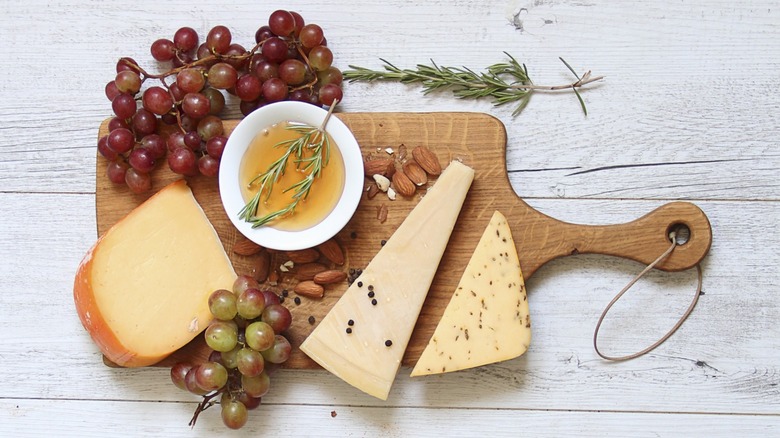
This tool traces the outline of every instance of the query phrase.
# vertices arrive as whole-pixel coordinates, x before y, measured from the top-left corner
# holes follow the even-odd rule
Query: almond
[[[407,148],[404,144],[400,144],[397,156],[398,161],[402,162],[406,159],[407,155]]]
[[[394,160],[390,158],[378,158],[364,161],[364,173],[367,177],[371,177],[377,174],[382,175],[389,178],[395,171]]]
[[[371,183],[373,184],[370,184],[367,190],[367,195],[368,199],[373,199],[379,192],[380,191],[376,183]]]
[[[410,160],[405,163],[403,167],[403,173],[417,186],[422,186],[426,184],[428,179],[427,174],[423,168],[414,160]]]
[[[344,253],[338,242],[333,239],[329,239],[321,244],[317,247],[320,253],[326,258],[333,263],[337,265],[343,265],[345,261]]]
[[[416,162],[430,175],[436,176],[441,174],[442,169],[437,157],[427,148],[423,146],[419,146],[412,149],[412,154]]]
[[[400,194],[405,197],[409,197],[413,196],[416,191],[416,186],[408,176],[403,172],[396,172],[392,178],[392,182],[396,192]]]
[[[279,275],[278,271],[274,270],[270,270],[272,271],[268,274],[267,281],[269,285],[274,286],[278,285],[279,279]]]
[[[324,287],[318,284],[313,281],[309,280],[300,282],[295,286],[294,291],[296,294],[308,297],[315,298],[322,298],[324,294]]]
[[[380,223],[384,223],[387,219],[388,211],[386,204],[382,204],[382,205],[377,207],[377,218]]]
[[[327,270],[326,266],[319,263],[307,263],[305,264],[300,264],[295,266],[294,271],[295,277],[300,281],[312,280],[316,274]]]
[[[260,283],[265,282],[269,275],[271,258],[269,253],[265,250],[261,250],[258,255],[255,265],[255,277]]]
[[[234,245],[232,250],[236,254],[244,256],[251,256],[258,253],[262,248],[261,246],[250,240],[245,238],[240,238]]]
[[[314,282],[321,285],[325,285],[337,283],[344,281],[347,277],[347,273],[339,270],[328,270],[322,272],[315,275],[313,279]]]
[[[286,259],[293,262],[297,264],[301,264],[310,263],[315,261],[319,259],[320,254],[316,249],[312,248],[298,250],[292,251],[288,251],[285,253]]]

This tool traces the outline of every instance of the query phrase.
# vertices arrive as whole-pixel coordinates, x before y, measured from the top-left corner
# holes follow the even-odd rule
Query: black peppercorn
[[[377,305],[377,301],[376,299],[372,299],[371,302],[372,305]]]
[[[352,332],[352,328],[348,328],[350,327],[346,328],[346,332],[347,334],[351,334]]]
[[[371,290],[368,294],[369,299],[370,298],[373,298],[375,295],[376,294],[372,291]]]
[[[386,340],[385,342],[385,346],[389,347],[392,346],[392,341],[390,340]]]
[[[309,324],[314,324],[315,320],[315,317],[313,316],[309,316],[308,319]]]
[[[294,301],[296,305],[300,305],[301,303],[301,301],[300,297],[296,297],[295,296]]]
[[[350,326],[353,326],[354,324],[354,320],[350,319],[348,322],[349,327]]]

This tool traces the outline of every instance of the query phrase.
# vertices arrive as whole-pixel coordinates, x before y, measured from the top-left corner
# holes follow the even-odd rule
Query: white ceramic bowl
[[[251,113],[241,121],[230,135],[221,158],[219,174],[219,188],[223,207],[234,226],[247,238],[264,247],[280,250],[295,250],[313,247],[332,237],[344,227],[355,212],[361,196],[363,187],[363,162],[360,148],[353,134],[343,122],[332,115],[325,129],[330,134],[341,153],[345,167],[345,181],[343,190],[337,204],[331,213],[319,223],[307,229],[296,231],[280,230],[267,226],[252,229],[251,225],[237,216],[245,204],[240,188],[239,173],[242,159],[250,144],[258,133],[276,123],[288,121],[300,122],[319,127],[327,113],[324,109],[307,103],[291,101],[283,101],[264,106]]]

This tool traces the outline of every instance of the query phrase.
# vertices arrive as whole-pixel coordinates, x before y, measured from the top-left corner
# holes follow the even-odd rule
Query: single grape
[[[305,81],[307,67],[303,62],[296,59],[289,59],[282,62],[279,66],[279,78],[289,85],[299,85]]]
[[[199,366],[195,365],[189,370],[185,376],[185,386],[188,391],[194,394],[199,395],[206,395],[209,391],[199,386],[197,382],[197,374]]]
[[[186,145],[184,141],[184,135],[181,131],[177,131],[170,134],[167,139],[166,143],[168,151],[172,152],[180,148],[186,148]]]
[[[205,85],[206,81],[202,71],[200,69],[190,68],[186,68],[177,74],[176,79],[176,83],[181,90],[185,93],[195,93],[201,91]]]
[[[233,349],[226,352],[221,352],[221,361],[224,366],[229,369],[235,369],[237,366],[237,355],[238,351],[242,348],[239,344]]]
[[[177,68],[180,67],[191,64],[194,60],[194,58],[191,54],[184,52],[179,51],[175,53],[173,60],[173,66]]]
[[[256,76],[263,82],[264,82],[272,78],[279,78],[278,64],[267,60],[265,60],[258,63],[254,71]]]
[[[221,321],[213,321],[207,328],[205,332],[205,339],[208,346],[214,350],[222,352],[226,352],[231,350],[237,346],[237,326],[229,322]]]
[[[323,105],[330,106],[334,104],[334,102],[341,101],[343,97],[343,93],[341,88],[337,85],[333,84],[327,84],[320,89],[319,94],[319,100]]]
[[[225,54],[228,58],[224,60],[238,70],[243,70],[246,66],[248,62],[248,58],[246,57],[247,51],[242,45],[236,43],[232,43],[229,47]]]
[[[262,91],[262,83],[260,79],[254,75],[248,74],[243,74],[238,80],[235,85],[237,97],[243,101],[254,101],[258,99]]]
[[[199,158],[197,163],[199,172],[203,175],[209,177],[216,177],[219,172],[219,168],[220,164],[218,160],[213,157],[209,155],[204,155]]]
[[[280,304],[280,300],[278,294],[277,296],[274,292],[267,290],[262,290],[263,295],[265,300],[266,306],[269,306],[273,304]]]
[[[160,118],[163,122],[164,123],[168,125],[173,125],[177,123],[177,120],[176,115],[169,113],[160,116]]]
[[[184,145],[195,152],[198,152],[201,148],[201,139],[196,131],[189,131],[184,134]]]
[[[151,176],[147,173],[143,173],[133,168],[128,168],[125,174],[125,182],[130,189],[132,191],[137,194],[143,193],[151,189],[152,184],[151,181]]]
[[[184,113],[195,119],[200,119],[209,114],[210,108],[210,101],[206,96],[200,93],[187,93],[182,100],[182,109]]]
[[[321,27],[315,24],[307,24],[301,29],[299,38],[302,45],[306,48],[310,49],[319,45],[320,45],[324,37],[323,31]]]
[[[229,429],[239,429],[246,424],[248,417],[247,409],[241,402],[231,400],[226,403],[221,403],[221,414],[223,422]]]
[[[128,167],[124,162],[111,161],[107,166],[107,171],[106,171],[108,179],[113,183],[123,185],[125,184],[125,178]]]
[[[197,126],[197,131],[201,138],[205,141],[207,141],[213,137],[222,135],[224,132],[224,127],[222,121],[219,117],[213,115],[209,115],[200,120]]]
[[[199,121],[198,119],[195,119],[185,114],[179,116],[181,121],[180,126],[185,132],[198,130],[197,128]]]
[[[118,118],[120,117],[112,117],[109,122],[108,124],[108,128],[109,132],[114,130],[120,128],[130,129],[130,125],[123,119]]]
[[[135,138],[133,134],[129,129],[123,128],[119,128],[109,132],[107,140],[107,146],[117,153],[119,154],[123,154],[131,150],[135,144]]]
[[[259,317],[263,312],[266,306],[265,299],[261,291],[255,288],[248,288],[238,295],[237,302],[237,311],[240,316],[246,319],[253,319]]]
[[[333,60],[333,55],[330,49],[322,45],[320,45],[311,49],[308,55],[309,64],[313,70],[318,71],[324,71],[328,69],[331,65]]]
[[[174,384],[179,388],[183,390],[187,390],[185,379],[188,372],[192,369],[192,365],[187,363],[180,362],[173,365],[170,371],[171,379]]]
[[[289,358],[291,351],[291,345],[285,337],[280,335],[276,335],[274,345],[269,349],[261,351],[262,355],[267,362],[278,364],[284,363]]]
[[[209,139],[206,143],[206,150],[208,155],[218,160],[220,159],[224,150],[227,140],[226,136],[216,136]]]
[[[222,364],[215,362],[206,362],[198,366],[195,375],[195,380],[199,387],[210,392],[220,389],[227,383],[228,377],[228,373],[226,369]]]
[[[343,73],[337,68],[331,65],[327,70],[323,71],[317,73],[318,83],[321,87],[330,84],[341,86],[343,79]]]
[[[160,115],[164,114],[170,111],[173,106],[173,100],[170,94],[163,88],[157,86],[151,87],[145,90],[143,94],[142,100],[144,108],[155,114]]]
[[[118,154],[108,146],[108,134],[99,138],[97,148],[98,148],[98,152],[108,160],[115,160],[118,156]]]
[[[268,26],[273,33],[279,36],[289,37],[295,32],[295,18],[291,13],[285,10],[275,10],[269,17],[269,21]]]
[[[211,52],[222,54],[226,53],[231,43],[232,35],[230,31],[226,26],[219,25],[212,28],[207,35],[206,44],[208,48]]]
[[[117,87],[114,81],[111,81],[106,84],[105,89],[105,94],[109,101],[113,101],[113,99],[121,93]]]
[[[157,117],[148,110],[141,108],[132,116],[132,124],[133,130],[139,138],[154,133],[157,127]]]
[[[271,30],[269,26],[265,25],[263,26],[262,26],[256,31],[255,36],[255,42],[258,43],[267,39],[275,36]]]
[[[181,102],[181,101],[186,94],[187,93],[183,90],[182,90],[178,83],[178,81],[175,82],[173,82],[169,87],[169,91],[175,103],[176,102]]]
[[[243,391],[236,395],[236,400],[244,404],[247,410],[251,410],[255,409],[260,406],[261,402],[261,397],[254,397],[250,395]]]
[[[208,361],[213,362],[217,362],[222,363],[222,352],[214,351],[212,350],[209,355],[208,360]]]
[[[301,32],[303,27],[305,26],[305,22],[303,18],[298,12],[294,11],[289,11],[290,13],[293,17],[295,21],[295,29],[293,34],[297,37],[299,36]]]
[[[267,323],[262,321],[258,321],[250,324],[245,330],[246,344],[251,348],[258,351],[269,349],[274,345],[275,338],[275,333],[272,327]]]
[[[128,57],[123,57],[118,60],[116,67],[116,72],[119,73],[123,71],[131,71],[140,74],[140,70],[138,67],[138,63],[132,58]]]
[[[128,119],[134,115],[137,108],[137,104],[134,98],[129,94],[120,92],[112,101],[112,108],[114,112],[119,118],[124,119]]]
[[[227,321],[231,320],[237,315],[236,296],[232,292],[224,289],[220,289],[211,293],[208,299],[208,304],[211,312],[214,317],[220,320]]]
[[[115,83],[120,92],[132,94],[136,93],[140,90],[142,82],[140,76],[136,72],[129,70],[125,70],[118,73],[115,78]]]
[[[258,104],[258,100],[251,101],[247,101],[243,100],[239,103],[239,108],[241,112],[244,116],[248,116],[250,114],[259,107]]]
[[[228,89],[234,86],[237,80],[238,76],[237,70],[231,65],[225,62],[221,62],[213,65],[208,71],[208,81],[210,86],[219,89]]]
[[[193,28],[189,27],[182,27],[175,32],[173,40],[175,47],[184,52],[188,52],[194,49],[198,46],[198,34]]]
[[[290,327],[292,321],[292,317],[290,312],[287,308],[280,304],[272,304],[265,307],[262,313],[261,319],[272,327],[275,333],[278,334],[286,330]]]
[[[271,78],[263,83],[262,89],[263,91],[263,97],[269,102],[274,102],[283,100],[287,98],[288,94],[288,90],[287,86],[284,81],[278,78]]]
[[[225,96],[218,90],[214,88],[208,87],[201,91],[209,100],[210,106],[209,114],[215,115],[222,111],[225,105]]]
[[[180,147],[169,153],[167,159],[168,164],[171,170],[175,173],[188,176],[194,176],[197,172],[197,164],[196,162],[197,158],[194,152],[186,147]]]
[[[245,393],[253,397],[261,397],[265,395],[270,388],[270,378],[267,372],[264,371],[256,376],[248,376],[242,375],[241,380],[241,386]]]
[[[259,375],[263,371],[265,362],[263,356],[256,350],[249,348],[243,348],[237,352],[237,368],[241,374],[250,377]]]
[[[207,44],[204,42],[198,46],[198,48],[196,52],[196,56],[198,60],[201,60],[212,55],[209,48]]]
[[[301,89],[295,90],[289,93],[289,100],[304,102],[310,102],[311,94],[309,90],[304,88],[305,89]]]
[[[250,276],[246,275],[240,275],[235,279],[232,287],[232,291],[238,296],[242,294],[246,289],[250,288],[259,289],[259,284],[256,279]]]
[[[160,135],[156,134],[151,134],[144,136],[141,140],[141,146],[146,149],[151,153],[154,160],[157,160],[165,156],[167,147],[166,143]]]
[[[152,45],[150,50],[152,57],[156,60],[161,62],[173,60],[175,54],[175,50],[174,43],[171,41],[165,38],[156,40]]]
[[[271,37],[265,41],[262,47],[261,54],[268,60],[274,62],[283,62],[287,57],[288,43],[278,37]]]
[[[146,149],[141,147],[133,149],[129,155],[128,162],[131,167],[138,172],[146,174],[153,170],[155,162],[152,153]]]

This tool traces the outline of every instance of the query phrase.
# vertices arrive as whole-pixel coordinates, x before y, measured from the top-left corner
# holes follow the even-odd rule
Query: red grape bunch
[[[121,58],[116,65],[116,78],[106,85],[105,93],[111,103],[114,114],[108,125],[109,133],[98,140],[98,151],[108,160],[107,177],[116,184],[126,184],[136,194],[151,189],[151,174],[157,164],[165,158],[170,169],[175,173],[190,177],[200,174],[211,177],[218,175],[220,157],[227,141],[220,116],[225,106],[237,100],[241,113],[245,115],[268,103],[285,100],[303,101],[320,106],[330,106],[342,100],[342,72],[332,65],[333,55],[327,44],[322,28],[316,24],[306,24],[298,12],[278,10],[269,15],[268,24],[259,28],[255,35],[255,44],[249,49],[233,41],[231,31],[221,24],[210,29],[204,42],[200,43],[198,33],[190,27],[182,27],[175,32],[173,39],[157,39],[151,46],[151,57],[171,69],[159,74],[148,73],[132,58]]]
[[[189,425],[193,426],[202,411],[216,404],[220,404],[223,423],[230,428],[239,430],[248,420],[248,411],[257,408],[270,386],[269,368],[285,362],[290,357],[291,345],[281,333],[291,326],[292,317],[288,309],[281,304],[278,296],[269,291],[261,291],[256,280],[248,276],[238,276],[231,291],[223,289],[215,291],[209,296],[209,307],[215,319],[205,330],[206,344],[213,350],[207,362],[197,365],[178,363],[171,368],[171,378],[175,385],[194,394],[204,396]],[[212,401],[219,396],[219,402]]]

